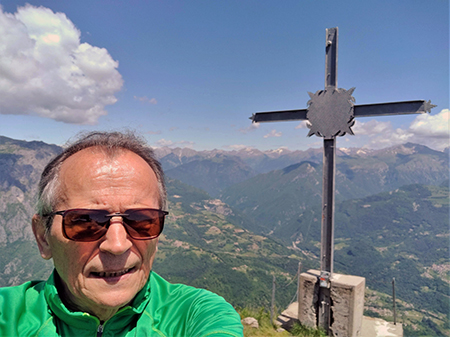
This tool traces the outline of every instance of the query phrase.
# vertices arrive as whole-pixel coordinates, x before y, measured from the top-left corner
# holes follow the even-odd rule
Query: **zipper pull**
[[[101,323],[98,327],[97,332],[97,337],[101,337],[103,333],[103,326]]]

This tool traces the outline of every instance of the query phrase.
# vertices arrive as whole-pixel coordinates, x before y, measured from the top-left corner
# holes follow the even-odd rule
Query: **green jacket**
[[[206,290],[179,284],[171,284],[152,271],[148,282],[136,296],[131,305],[123,308],[102,325],[97,318],[87,313],[69,311],[61,301],[55,285],[55,271],[46,282],[40,281],[27,282],[19,286],[0,288],[0,336],[74,336],[78,337],[87,336],[93,337],[100,336],[104,337],[121,336],[196,337],[243,337],[243,330],[239,316],[233,308],[221,297]]]

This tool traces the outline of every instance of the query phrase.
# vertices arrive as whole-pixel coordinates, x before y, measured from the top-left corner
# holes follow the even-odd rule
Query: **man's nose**
[[[123,224],[122,217],[118,216],[111,218],[109,227],[103,241],[101,242],[99,247],[102,251],[110,253],[116,255],[120,255],[128,251],[132,247],[132,243],[129,237]]]

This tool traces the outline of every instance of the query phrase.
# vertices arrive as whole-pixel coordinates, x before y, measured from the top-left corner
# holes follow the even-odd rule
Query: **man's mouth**
[[[111,272],[91,272],[91,275],[98,278],[110,278],[119,277],[131,272],[136,268],[134,267],[131,268],[119,271]]]

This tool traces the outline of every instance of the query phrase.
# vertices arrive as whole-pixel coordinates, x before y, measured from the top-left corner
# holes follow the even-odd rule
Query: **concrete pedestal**
[[[357,337],[361,336],[361,329],[363,316],[364,302],[365,278],[356,276],[333,274],[331,280],[331,330],[334,337]],[[317,315],[319,308],[318,298],[319,292],[319,287],[318,278],[321,272],[317,270],[310,270],[300,275],[299,296],[298,298],[299,306],[298,318],[302,324],[313,327],[317,327]]]
[[[381,319],[377,318],[368,317],[364,316],[362,322],[362,327],[360,335],[362,337],[403,337],[403,328],[401,324],[394,325],[392,322],[388,322]],[[299,302],[292,302],[286,310],[284,310],[280,316],[279,315],[275,323],[284,329],[289,331],[292,327],[294,323],[298,321],[298,314]]]

